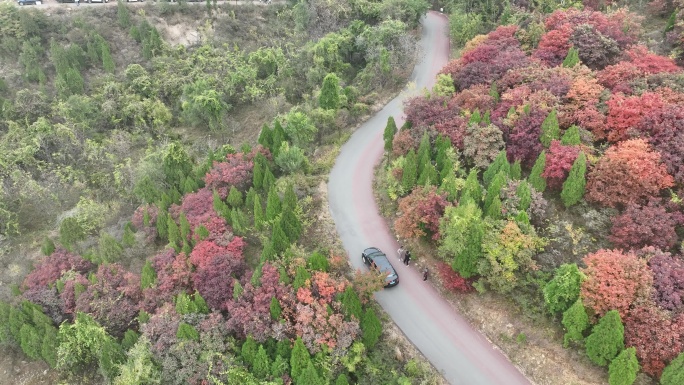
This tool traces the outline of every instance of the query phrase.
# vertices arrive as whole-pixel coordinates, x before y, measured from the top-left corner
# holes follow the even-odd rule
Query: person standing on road
[[[400,244],[400,248],[397,250],[398,258],[401,261],[403,261],[405,251],[404,247]]]
[[[411,259],[411,254],[409,250],[406,250],[404,253],[404,261],[403,259],[404,264],[408,266],[409,265],[410,257]]]
[[[423,281],[427,281],[429,273],[429,271],[427,267],[425,267],[423,271]]]

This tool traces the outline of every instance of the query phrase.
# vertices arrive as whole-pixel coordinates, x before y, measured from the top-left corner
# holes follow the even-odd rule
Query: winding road
[[[400,285],[376,293],[376,299],[408,338],[444,376],[449,383],[455,385],[517,385],[530,383],[505,356],[448,304],[432,286],[425,283],[415,267],[404,265],[395,260],[394,265],[400,276]],[[355,268],[364,268],[360,256],[363,249],[372,246],[378,247],[393,258],[399,246],[379,211],[372,190],[374,168],[380,160],[383,153],[383,131],[389,116],[394,116],[398,126],[403,124],[402,104],[407,95],[405,91],[390,102],[379,112],[359,128],[342,148],[330,175],[328,185],[329,207],[338,232]],[[423,57],[416,66],[411,77],[418,90],[432,87],[437,73],[448,61],[449,49],[447,17],[437,12],[430,12],[422,20],[423,29],[421,43]]]

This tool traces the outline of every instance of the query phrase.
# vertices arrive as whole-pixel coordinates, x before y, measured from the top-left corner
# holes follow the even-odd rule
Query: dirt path
[[[507,385],[530,384],[529,380],[494,346],[476,330],[430,285],[424,283],[418,271],[396,261],[394,265],[400,276],[400,285],[378,293],[376,299],[408,338],[452,384],[475,385]],[[393,115],[398,125],[403,124],[402,101],[412,93],[407,91],[391,101],[377,114],[360,127],[343,147],[330,175],[328,189],[330,210],[339,234],[355,268],[363,268],[360,256],[362,249],[371,246],[378,247],[393,257],[398,245],[384,219],[379,213],[372,190],[374,168],[381,158],[383,151],[382,134],[388,117]],[[415,68],[412,77],[417,90],[433,85],[438,71],[447,63],[449,54],[448,25],[446,17],[436,12],[431,12],[423,19],[422,58]]]

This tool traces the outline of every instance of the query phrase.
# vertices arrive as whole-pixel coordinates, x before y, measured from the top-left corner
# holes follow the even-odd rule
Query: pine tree
[[[554,108],[545,119],[542,124],[541,129],[540,141],[544,147],[548,148],[553,140],[558,140],[560,137],[560,130],[556,111]]]
[[[43,359],[47,362],[50,367],[55,368],[57,361],[57,351],[58,347],[57,330],[54,326],[45,326],[44,334],[41,346],[41,355]]]
[[[132,247],[135,243],[135,232],[132,224],[129,220],[124,227],[124,231],[122,237],[122,245],[125,247]]]
[[[241,356],[243,360],[247,365],[252,366],[257,354],[258,347],[256,342],[251,335],[248,335],[246,339],[241,348]]]
[[[262,252],[260,256],[260,262],[265,262],[274,260],[277,254],[274,249],[272,240],[266,240],[263,246]]]
[[[565,59],[563,60],[562,67],[566,68],[570,68],[574,67],[580,63],[579,53],[577,48],[571,46]]]
[[[240,282],[236,279],[234,280],[233,291],[233,299],[237,301],[241,296],[244,290],[243,287]]]
[[[155,269],[152,267],[151,262],[147,260],[141,271],[141,289],[145,289],[154,286],[156,282],[157,276]]]
[[[196,291],[193,295],[193,300],[197,314],[207,314],[209,313],[209,309],[207,304],[205,300],[200,294],[200,293]]]
[[[184,242],[188,242],[188,241],[190,234],[190,224],[184,212],[181,211],[179,217],[180,229],[181,241]]]
[[[529,183],[525,180],[521,180],[516,190],[516,195],[519,199],[519,204],[518,209],[521,211],[527,211],[530,206],[531,202],[531,191]]]
[[[490,204],[486,209],[486,215],[490,218],[494,220],[497,220],[502,219],[502,204],[501,200],[499,196],[495,196],[495,197]]]
[[[273,136],[272,147],[268,148],[270,149],[274,160],[277,156],[280,148],[281,148],[282,142],[287,140],[287,136],[279,120],[277,118],[274,123]]]
[[[181,239],[181,235],[178,226],[174,220],[169,212],[167,221],[168,225],[168,230],[167,228],[169,244],[176,250],[176,252],[180,251]]]
[[[271,148],[271,147],[273,143],[273,131],[268,124],[264,124],[259,134],[258,141],[258,143],[262,145],[265,148]],[[256,163],[255,161],[255,165],[256,167]]]
[[[451,202],[455,202],[458,197],[458,192],[461,187],[454,173],[451,173],[442,179],[438,192],[442,193],[446,193],[447,200]]]
[[[306,367],[297,378],[298,378],[296,385],[319,385],[324,383],[317,371],[312,361],[310,359]]]
[[[483,174],[483,182],[485,187],[489,187],[492,180],[500,171],[503,171],[506,175],[510,175],[510,165],[506,157],[505,151],[500,151],[497,156],[491,164],[488,167]]]
[[[256,288],[261,286],[261,280],[263,265],[263,263],[259,263],[254,270],[250,280],[251,285]]]
[[[491,85],[490,87],[489,94],[494,100],[497,104],[499,102],[500,98],[499,92],[498,91],[496,82],[494,80]]]
[[[297,337],[291,352],[290,359],[291,377],[299,379],[300,376],[305,369],[311,362],[310,354],[302,341],[301,337]],[[297,384],[300,385],[299,381]]]
[[[571,168],[567,179],[563,184],[563,188],[561,192],[561,198],[566,208],[569,207],[579,202],[583,197],[585,192],[586,180],[585,176],[586,172],[586,155],[581,151]]]
[[[489,110],[487,110],[483,116],[481,120],[481,124],[484,126],[487,126],[491,124],[491,111]]]
[[[175,303],[175,310],[179,315],[183,315],[197,313],[197,309],[194,302],[187,293],[181,292],[176,296]]]
[[[274,361],[271,365],[270,374],[275,378],[281,378],[284,374],[289,372],[289,365],[286,358],[276,354]]]
[[[434,165],[429,161],[424,166],[417,183],[420,186],[436,186],[440,181],[439,175],[436,170]]]
[[[257,189],[261,189],[263,185],[264,176],[266,167],[259,161],[255,158],[253,167],[252,172],[252,183],[253,187]]]
[[[229,206],[221,199],[219,193],[215,190],[213,190],[213,208],[216,213],[221,217],[225,219],[229,224],[231,219],[230,217],[231,213]]]
[[[208,229],[203,225],[200,225],[196,228],[195,233],[196,235],[199,240],[200,241],[201,241],[207,238],[210,234]]]
[[[55,245],[53,241],[49,238],[45,238],[41,247],[41,251],[44,256],[48,256],[52,254],[53,253],[55,249]]]
[[[269,191],[270,188],[275,185],[275,177],[272,172],[270,168],[266,167],[264,170],[262,183],[262,187],[263,191]]]
[[[360,321],[362,316],[362,306],[359,298],[356,292],[352,286],[347,286],[344,291],[341,298],[342,309],[344,313],[347,320],[351,320],[352,316]]]
[[[319,99],[319,106],[324,109],[331,110],[336,110],[339,108],[340,100],[339,90],[340,88],[339,83],[339,79],[335,73],[328,73],[324,78]]]
[[[625,349],[613,360],[609,366],[609,385],[632,385],[636,379],[639,368],[639,364],[636,355],[636,351],[634,347]]]
[[[373,349],[379,338],[382,332],[382,325],[375,312],[372,308],[368,308],[363,314],[360,326],[362,330],[362,340],[364,344],[369,350]]]
[[[231,218],[230,223],[233,229],[233,232],[238,235],[244,235],[246,231],[247,219],[244,213],[239,209],[233,208],[231,211]]]
[[[250,187],[245,197],[245,207],[249,209],[254,207],[254,202],[257,195],[256,190],[252,187]]]
[[[36,328],[28,323],[25,323],[20,329],[20,345],[24,353],[29,357],[36,360],[41,358],[41,352],[43,336],[36,330]]]
[[[267,199],[265,217],[266,221],[271,221],[275,220],[277,216],[281,213],[281,201],[279,196],[274,185],[269,190]]]
[[[471,115],[469,119],[468,125],[477,124],[479,124],[481,121],[481,115],[479,109],[476,109]]]
[[[580,342],[584,340],[583,332],[589,327],[589,318],[580,298],[569,308],[563,314],[562,323],[566,330],[564,337],[564,347],[568,347],[570,342],[573,341]]]
[[[25,324],[30,320],[27,314],[22,310],[21,306],[12,306],[10,309],[8,320],[10,334],[16,342],[21,343],[21,327]]]
[[[430,141],[429,136],[427,131],[425,131],[421,139],[417,154],[417,175],[421,175],[423,171],[425,166],[431,162],[431,152]]]
[[[684,352],[682,352],[673,360],[669,364],[663,371],[660,380],[660,385],[679,385],[684,384]]]
[[[257,230],[262,230],[263,228],[264,222],[265,220],[262,205],[259,197],[258,195],[254,197],[253,212],[254,221],[254,225]]]
[[[271,367],[271,363],[268,355],[266,351],[262,345],[260,345],[255,355],[251,371],[254,376],[260,379],[265,379],[269,376]]]
[[[307,268],[311,270],[315,270],[325,272],[327,272],[329,268],[329,264],[328,260],[325,255],[316,251],[307,259]]]
[[[231,186],[226,202],[232,207],[235,208],[239,208],[242,206],[243,202],[243,197],[241,192],[234,187],[236,186]]]
[[[272,297],[270,307],[270,311],[271,317],[274,321],[278,321],[280,318],[282,311],[282,309],[279,302],[276,297]]]
[[[271,239],[273,249],[276,254],[280,254],[284,252],[289,247],[290,243],[289,237],[283,229],[283,223],[282,218],[274,222],[272,230]]]
[[[191,325],[184,322],[180,322],[178,328],[176,336],[179,340],[190,340],[199,341],[199,334],[195,328]]]
[[[416,184],[418,172],[417,159],[414,151],[411,149],[406,156],[404,160],[404,165],[402,175],[401,186],[405,196],[410,193]]]
[[[298,199],[296,194],[292,183],[289,183],[287,186],[283,196],[282,205],[283,211],[285,208],[289,208],[294,211],[298,206]]]
[[[624,347],[624,328],[619,313],[615,310],[611,310],[604,315],[596,326],[592,329],[592,333],[586,338],[586,351],[591,361],[600,366],[607,366],[619,353]]]
[[[579,130],[579,126],[573,125],[566,130],[561,139],[561,145],[581,145],[581,139]]]
[[[384,150],[388,155],[392,152],[393,148],[393,140],[398,130],[397,129],[396,123],[393,116],[390,116],[387,121],[387,123],[383,133],[384,145]]]
[[[297,268],[293,284],[293,288],[296,290],[305,285],[306,281],[311,279],[311,274],[303,267],[301,266]]]
[[[121,342],[121,347],[126,351],[133,347],[140,337],[138,333],[131,329],[127,329],[124,335]]]
[[[476,168],[472,168],[465,182],[465,184],[461,193],[461,201],[469,199],[473,199],[471,200],[478,205],[482,202],[482,188],[478,179],[478,171]]]
[[[506,173],[502,170],[494,177],[489,185],[485,198],[484,205],[485,210],[488,210],[493,201],[496,197],[500,197],[500,193],[503,187],[506,183],[508,177]]]
[[[510,178],[514,180],[520,180],[522,175],[521,166],[520,160],[516,160],[511,166],[510,173]]]
[[[162,211],[160,208],[159,214],[157,217],[156,226],[157,232],[159,239],[164,240],[168,240],[168,218],[166,214],[166,211]]]
[[[291,356],[292,347],[290,345],[290,340],[288,339],[284,339],[279,341],[276,343],[276,350],[275,354],[283,358],[287,361],[289,361]]]
[[[542,151],[536,161],[533,167],[529,176],[528,181],[533,188],[539,192],[544,192],[546,187],[546,180],[541,176],[544,170],[546,165],[546,152]]]
[[[468,229],[469,231],[464,234],[464,247],[462,251],[454,257],[451,267],[455,271],[462,277],[467,279],[477,275],[477,267],[479,260],[483,257],[482,244],[482,240],[484,237],[484,224],[480,216],[476,218],[473,218]]]

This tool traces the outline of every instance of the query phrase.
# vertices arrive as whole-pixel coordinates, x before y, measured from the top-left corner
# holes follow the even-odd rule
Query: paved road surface
[[[376,293],[377,300],[409,339],[445,377],[451,385],[518,385],[530,383],[516,368],[477,331],[472,328],[431,286],[423,282],[420,274],[414,266],[406,267],[395,259],[393,263],[400,276],[399,286]],[[399,127],[403,123],[402,102],[407,94],[403,94],[392,100],[376,115],[359,128],[343,147],[330,174],[328,189],[330,210],[341,238],[355,268],[364,268],[360,256],[363,249],[370,246],[378,247],[394,259],[398,244],[378,211],[372,191],[373,170],[383,153],[382,135],[388,116],[393,115]],[[448,25],[446,17],[436,12],[430,12],[423,20],[423,33],[421,41],[423,57],[414,70],[412,77],[418,88],[433,87],[436,74],[448,60],[449,42],[447,37]]]

